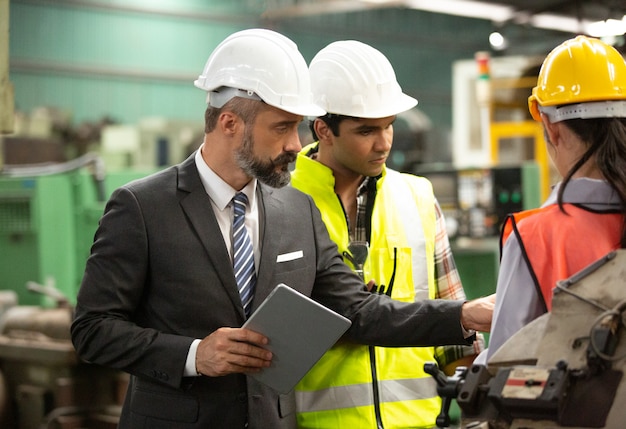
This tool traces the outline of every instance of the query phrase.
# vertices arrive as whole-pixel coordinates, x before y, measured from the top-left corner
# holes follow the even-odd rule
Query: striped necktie
[[[233,197],[234,209],[233,232],[233,264],[236,281],[239,291],[246,316],[250,315],[256,279],[254,263],[254,256],[252,242],[245,226],[245,211],[248,200],[246,196],[243,192],[239,192]]]

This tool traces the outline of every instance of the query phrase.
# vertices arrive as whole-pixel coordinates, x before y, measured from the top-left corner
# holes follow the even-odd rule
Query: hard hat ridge
[[[224,94],[253,98],[245,95],[252,92],[267,104],[292,113],[304,116],[323,115],[324,111],[312,101],[309,72],[305,61],[294,42],[282,34],[266,29],[249,29],[234,33],[221,42],[212,52],[205,65],[203,72],[194,82],[194,86],[208,91],[207,102],[211,105],[222,106],[227,100]],[[223,88],[230,88],[244,92],[225,92]]]
[[[528,100],[529,109],[534,119],[541,120],[540,112],[547,114],[552,122],[576,118],[624,117],[626,98],[626,61],[616,49],[598,39],[584,36],[578,36],[564,42],[551,51],[544,61],[539,74],[537,84]],[[557,106],[567,106],[567,108],[557,108]]]
[[[330,113],[355,117],[372,118],[380,118],[394,115],[410,109],[417,104],[417,100],[403,93],[389,60],[378,50],[364,43],[353,40],[345,40],[332,43],[320,50],[310,63],[309,70],[311,74],[311,84],[315,102]]]

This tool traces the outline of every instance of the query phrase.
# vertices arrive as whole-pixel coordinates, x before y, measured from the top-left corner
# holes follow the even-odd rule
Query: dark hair
[[[254,123],[254,121],[257,115],[266,104],[256,100],[247,99],[240,97],[234,97],[219,108],[213,107],[209,105],[205,111],[205,133],[210,133],[215,129],[219,115],[225,110],[231,111],[243,119],[246,125]]]
[[[563,122],[588,145],[587,150],[573,166],[563,179],[563,183],[559,190],[558,197],[559,206],[562,207],[562,199],[565,186],[571,179],[574,173],[578,170],[594,155],[596,164],[606,180],[618,195],[621,201],[621,211],[625,218],[622,230],[621,242],[621,248],[626,248],[626,118],[598,118],[594,119],[572,119]]]
[[[350,119],[357,119],[350,116],[327,113],[326,115],[316,118],[325,122],[333,134],[335,136],[339,136],[339,128],[340,124],[343,120]],[[319,139],[314,129],[314,124],[315,120],[311,120],[309,123],[309,128],[311,132],[314,141],[318,141]]]

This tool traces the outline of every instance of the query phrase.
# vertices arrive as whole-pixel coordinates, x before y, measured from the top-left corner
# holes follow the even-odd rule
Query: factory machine
[[[536,81],[542,58],[522,57],[502,57],[490,58],[487,52],[477,52],[474,58],[454,62],[452,70],[453,78],[453,118],[451,161],[444,164],[429,163],[415,166],[411,172],[431,179],[435,194],[443,210],[456,264],[468,298],[484,296],[495,292],[499,263],[499,237],[501,224],[507,214],[540,206],[550,192],[550,185],[557,183],[549,162],[541,125],[529,117],[527,99]]]
[[[626,425],[626,383],[622,375],[626,367],[626,332],[624,328],[626,305],[626,250],[620,249],[607,255],[571,277],[556,284],[552,311],[536,319],[510,338],[491,358],[487,364],[461,368],[451,377],[447,377],[433,364],[426,363],[425,370],[435,377],[444,404],[436,422],[439,427],[447,427],[449,423],[448,411],[452,400],[456,400],[462,411],[461,427],[469,429],[518,429],[595,428],[620,429]]]
[[[539,166],[535,162],[527,161],[519,165],[504,165],[491,167],[455,168],[449,165],[423,165],[416,168],[413,172],[430,180],[435,194],[444,214],[449,238],[456,265],[462,280],[467,297],[471,299],[492,294],[495,290],[499,265],[499,241],[500,229],[506,215],[515,212],[538,207],[541,203]]]
[[[507,165],[478,168],[454,168],[450,166],[438,167],[425,165],[414,169],[415,174],[428,178],[432,183],[434,192],[446,218],[448,234],[451,238],[470,238],[477,239],[498,237],[502,223],[507,214],[537,207],[541,204],[539,188],[539,172],[537,164],[529,161],[519,165]]]
[[[88,153],[71,161],[34,166],[24,165],[5,165],[0,171],[0,311],[0,427],[20,429],[72,429],[77,428],[112,429],[116,427],[127,384],[126,374],[82,362],[77,357],[70,339],[70,328],[75,300],[98,221],[103,212],[104,202],[112,190],[133,179],[144,176],[152,171],[122,171],[105,174],[103,164],[98,156]]]

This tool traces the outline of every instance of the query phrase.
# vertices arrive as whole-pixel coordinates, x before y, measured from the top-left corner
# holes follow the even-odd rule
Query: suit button
[[[241,393],[237,395],[237,397],[238,401],[243,403],[247,402],[247,394],[245,393]]]

